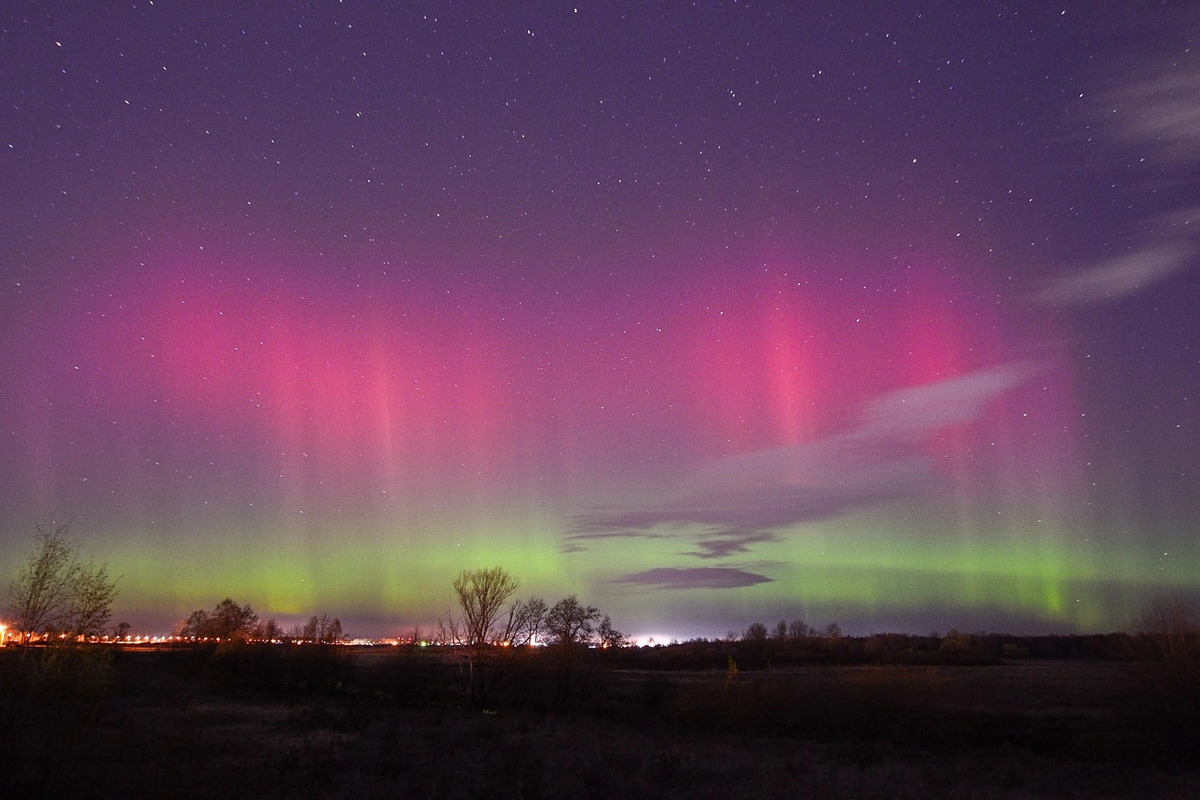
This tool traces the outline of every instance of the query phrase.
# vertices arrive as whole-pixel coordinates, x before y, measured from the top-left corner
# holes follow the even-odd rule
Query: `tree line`
[[[295,641],[323,644],[336,644],[346,642],[347,636],[339,618],[324,614],[311,616],[307,622],[295,626],[286,633],[273,617],[261,622],[250,605],[240,605],[231,598],[225,598],[210,611],[201,609],[192,612],[179,631],[181,638],[192,640],[286,642]]]
[[[487,569],[462,570],[451,584],[458,610],[439,631],[444,641],[476,648],[492,646],[519,646],[540,644],[561,645],[595,644],[603,648],[623,646],[628,638],[614,627],[608,615],[601,615],[597,607],[583,604],[574,593],[549,606],[542,597],[532,596],[523,600],[513,600],[520,582],[500,566]]]
[[[574,593],[550,605],[540,596],[516,599],[520,581],[500,567],[462,570],[451,584],[457,607],[439,626],[439,639],[456,646],[455,652],[462,656],[471,705],[484,707],[505,684],[515,681],[522,665],[517,653],[534,645],[545,645],[546,659],[553,663],[552,703],[559,708],[570,704],[578,695],[587,678],[582,652],[593,646],[605,649],[620,647],[627,643],[627,637],[614,627],[609,616],[601,614],[597,607],[581,603]]]
[[[573,593],[551,605],[536,595],[514,602],[519,581],[500,567],[462,571],[451,584],[458,611],[438,625],[441,641],[474,649],[531,645],[595,645],[605,648],[626,645],[627,639],[597,607],[581,603]],[[70,538],[71,520],[61,524],[36,527],[35,544],[10,585],[8,595],[12,624],[10,634],[18,644],[29,644],[33,639],[82,641],[104,635],[112,615],[112,605],[118,594],[117,581],[108,574],[107,565],[81,555],[79,544]],[[188,640],[301,641],[328,644],[344,642],[349,638],[339,618],[321,613],[285,632],[274,617],[262,621],[252,607],[227,597],[211,608],[192,611],[177,633]],[[129,631],[128,623],[120,623],[112,632],[121,636]]]

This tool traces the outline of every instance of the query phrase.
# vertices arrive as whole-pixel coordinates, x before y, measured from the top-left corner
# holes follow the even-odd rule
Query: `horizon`
[[[920,623],[874,626],[868,621],[851,621],[848,625],[836,620],[801,620],[812,628],[811,636],[822,637],[829,624],[837,624],[841,636],[856,638],[893,634],[916,636],[943,637],[952,631],[969,634],[1023,637],[1090,635],[1131,633],[1136,626],[1136,615],[1144,609],[1131,609],[1124,625],[1105,630],[1070,629],[1033,621],[1025,628],[988,628],[988,617],[965,618],[956,622],[950,618],[938,618],[945,623],[922,627]],[[348,639],[373,641],[406,640],[419,630],[422,640],[433,641],[439,626],[438,618],[429,623],[390,621],[385,618],[364,619],[340,615],[333,611],[315,611],[311,614],[281,616],[255,609],[261,623],[273,618],[285,632],[293,631],[315,615],[323,613],[341,620]],[[681,643],[701,639],[712,641],[741,638],[751,623],[763,623],[773,635],[775,624],[780,621],[792,622],[796,617],[751,619],[720,629],[688,628],[626,631],[615,619],[612,624],[638,645]],[[148,638],[167,638],[175,635],[186,620],[187,613],[176,617],[153,614],[141,618],[139,623],[131,623],[129,635]],[[110,629],[123,622],[138,618],[114,613]],[[1005,619],[999,615],[989,618],[994,622]],[[115,607],[120,608],[119,595]]]

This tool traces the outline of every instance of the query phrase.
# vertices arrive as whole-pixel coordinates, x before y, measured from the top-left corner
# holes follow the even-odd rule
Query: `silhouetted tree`
[[[596,625],[600,620],[598,608],[591,606],[583,606],[574,594],[559,601],[550,610],[546,619],[546,626],[553,643],[567,646],[590,642],[596,629]]]
[[[412,630],[407,636],[407,640],[409,644],[414,644],[418,645],[427,641],[427,636],[419,624],[415,624]]]
[[[115,582],[109,578],[106,567],[91,560],[81,566],[76,580],[68,613],[67,634],[88,637],[101,635],[110,620],[112,603],[117,593]]]
[[[284,637],[284,631],[275,618],[270,618],[264,622],[260,623],[255,632],[254,638],[265,641],[270,642],[278,641]]]
[[[327,644],[335,644],[344,639],[345,635],[340,621],[337,617],[330,619],[325,613],[319,616],[313,615],[300,631],[300,638],[306,641]]]
[[[790,638],[794,640],[806,638],[812,635],[812,631],[808,624],[802,620],[798,619],[791,621],[788,625],[788,634]]]
[[[204,633],[208,626],[208,612],[203,609],[199,609],[192,612],[188,617],[179,631],[179,635],[184,638],[204,638]]]
[[[625,646],[627,639],[626,635],[613,627],[609,616],[605,615],[599,624],[596,631],[602,648],[612,648]]]
[[[497,566],[489,569],[462,570],[452,584],[459,611],[458,616],[450,615],[449,629],[442,638],[464,647],[467,659],[470,700],[473,705],[482,706],[488,698],[492,681],[485,664],[493,643],[510,641],[516,613],[512,608],[501,626],[503,608],[517,590],[519,581]]]
[[[745,630],[742,637],[743,641],[758,646],[763,646],[768,638],[768,630],[765,624],[758,622],[750,624]]]
[[[63,736],[72,736],[78,722],[90,718],[111,686],[112,649],[88,644],[87,638],[103,634],[117,590],[105,567],[79,557],[78,545],[68,538],[70,522],[48,529],[37,525],[37,541],[8,589],[14,641],[24,646],[15,662],[5,659],[0,675],[0,738],[5,741],[7,761],[38,764],[41,770],[51,771],[62,758]],[[35,649],[28,646],[35,635],[46,635],[46,647]],[[42,735],[25,735],[31,729],[44,731]]]
[[[210,611],[200,610],[191,613],[181,631],[181,635],[187,638],[200,639],[243,640],[254,637],[258,616],[249,605],[241,606],[230,598],[225,598]]]
[[[542,597],[531,597],[526,600],[514,604],[510,611],[508,628],[509,632],[507,639],[514,646],[521,646],[537,643],[540,639],[544,639],[547,632],[546,623],[549,608]]]
[[[492,643],[507,640],[509,631],[498,627],[504,605],[518,589],[519,581],[498,566],[489,569],[463,570],[452,584],[461,616],[458,620],[451,618],[452,631],[461,642],[473,648],[482,648]]]
[[[552,647],[552,656],[556,665],[554,700],[555,707],[562,708],[578,703],[587,684],[586,675],[581,675],[580,664],[586,652],[586,644],[592,641],[600,618],[598,608],[581,604],[574,594],[558,601],[547,614],[546,625]]]
[[[111,605],[117,594],[115,581],[108,576],[106,566],[91,559],[85,562],[79,557],[78,545],[68,539],[70,521],[48,531],[37,525],[37,542],[9,589],[10,608],[21,643],[28,643],[32,635],[46,633],[84,637],[101,635],[111,616]]]

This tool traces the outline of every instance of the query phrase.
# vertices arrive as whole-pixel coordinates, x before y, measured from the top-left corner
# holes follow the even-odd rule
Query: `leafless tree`
[[[498,625],[502,617],[502,609],[518,588],[519,582],[500,567],[496,566],[490,569],[463,570],[452,583],[461,616],[457,619],[451,618],[451,632],[465,644],[474,649],[483,648],[490,644],[506,640],[505,634],[510,633]]]
[[[313,615],[301,630],[298,638],[311,642],[325,644],[336,644],[346,637],[340,619],[335,617],[331,619],[325,613],[319,616]]]
[[[788,625],[788,636],[792,639],[801,639],[806,638],[812,635],[812,631],[808,624],[800,619],[794,619]]]
[[[270,618],[264,622],[261,622],[255,632],[254,638],[268,642],[278,641],[284,637],[284,631],[275,618]]]
[[[429,640],[427,635],[419,624],[415,624],[412,630],[407,636],[407,640],[409,644],[421,645]]]
[[[519,585],[518,580],[497,566],[489,569],[462,570],[452,585],[458,605],[458,614],[449,615],[449,629],[443,631],[442,638],[462,646],[466,659],[471,703],[476,706],[485,705],[495,679],[486,665],[493,644],[509,641],[516,614],[512,608],[506,618],[502,609],[515,593]]]
[[[511,634],[505,637],[514,646],[523,646],[537,643],[547,634],[546,620],[549,609],[543,598],[539,597],[531,597],[526,600],[516,603],[511,607],[508,627]]]
[[[748,626],[742,636],[742,640],[760,647],[764,646],[768,638],[768,630],[765,624],[758,622],[754,622]]]
[[[596,631],[602,648],[606,648],[621,647],[626,645],[628,640],[625,634],[613,627],[610,617],[606,614],[599,624]]]

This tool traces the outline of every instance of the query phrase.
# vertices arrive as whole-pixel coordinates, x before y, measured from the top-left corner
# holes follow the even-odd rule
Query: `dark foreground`
[[[1200,720],[1194,693],[1165,689],[1151,671],[1113,661],[1024,661],[982,666],[817,666],[737,672],[620,669],[595,657],[569,665],[511,661],[494,673],[481,704],[472,707],[462,666],[443,657],[390,647],[353,651],[342,647],[290,661],[275,653],[222,655],[190,650],[109,653],[96,664],[68,664],[57,678],[21,683],[14,653],[0,652],[4,679],[0,797],[311,797],[526,798],[869,797],[1200,797]]]

